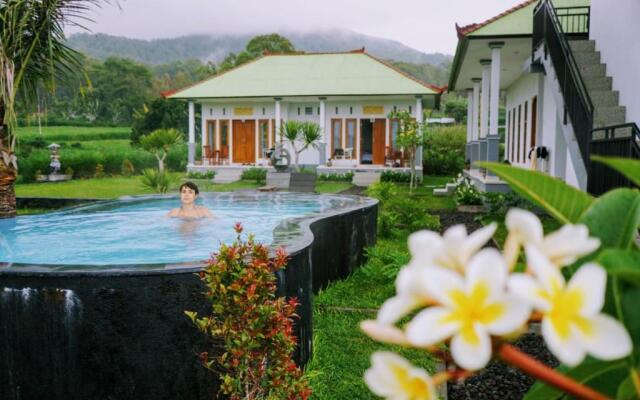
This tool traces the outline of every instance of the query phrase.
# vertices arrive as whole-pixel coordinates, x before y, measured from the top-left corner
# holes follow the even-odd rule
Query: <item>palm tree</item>
[[[0,218],[13,217],[16,213],[15,190],[14,186],[18,171],[15,153],[16,143],[16,126],[17,120],[14,105],[18,93],[26,103],[32,103],[37,99],[36,92],[39,85],[54,90],[54,79],[64,79],[71,72],[81,67],[80,54],[67,46],[63,29],[66,26],[81,26],[77,20],[87,20],[83,15],[94,5],[106,0],[2,0],[0,4]]]
[[[297,171],[299,170],[298,165],[299,155],[309,147],[318,148],[318,142],[321,137],[321,133],[319,125],[313,122],[305,122],[290,120],[281,126],[281,136],[289,142],[294,152],[294,165]]]

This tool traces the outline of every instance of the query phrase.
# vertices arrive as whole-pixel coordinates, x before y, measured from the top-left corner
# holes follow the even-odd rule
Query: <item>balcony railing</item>
[[[591,143],[590,151],[592,155],[610,156],[640,159],[640,130],[635,123],[627,123],[618,125],[599,128],[593,130],[593,139]],[[588,190],[591,194],[600,195],[611,189],[618,187],[631,187],[636,186],[622,175],[605,165],[595,162],[591,162],[588,177]]]
[[[556,14],[565,35],[576,37],[588,37],[590,25],[590,9],[589,5],[584,7],[555,7]]]

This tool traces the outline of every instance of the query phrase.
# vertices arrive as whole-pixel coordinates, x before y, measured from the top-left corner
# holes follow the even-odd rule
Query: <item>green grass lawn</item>
[[[350,188],[354,185],[348,182],[343,182],[321,181],[316,181],[315,191],[319,193],[336,193]]]
[[[131,129],[130,127],[107,127],[101,126],[89,127],[67,126],[42,126],[42,137],[47,141],[68,141],[73,142],[77,141],[98,140],[102,138],[109,139],[116,137],[124,140],[128,140]],[[17,132],[18,140],[28,140],[36,137],[41,136],[38,126],[30,126],[28,127],[18,127]]]

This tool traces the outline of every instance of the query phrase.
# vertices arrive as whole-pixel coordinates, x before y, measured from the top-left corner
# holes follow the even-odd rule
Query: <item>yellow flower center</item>
[[[417,376],[412,376],[406,368],[399,366],[393,366],[392,369],[394,375],[397,381],[400,385],[404,394],[408,397],[405,397],[410,400],[431,400],[431,393],[429,383]]]
[[[484,282],[478,282],[473,288],[469,294],[461,290],[453,290],[448,294],[454,305],[450,313],[440,322],[445,323],[458,322],[461,327],[460,332],[464,340],[473,345],[479,345],[480,339],[474,329],[474,324],[477,322],[481,324],[488,324],[498,319],[504,314],[505,310],[503,304],[493,303],[489,303],[489,290],[488,285]]]
[[[545,316],[549,318],[552,325],[562,340],[567,340],[571,334],[571,326],[573,326],[581,331],[586,335],[591,335],[593,331],[592,327],[589,321],[579,314],[584,305],[585,293],[577,288],[569,289],[565,289],[558,285],[554,285],[550,291],[541,290],[540,295],[551,303],[551,307]]]

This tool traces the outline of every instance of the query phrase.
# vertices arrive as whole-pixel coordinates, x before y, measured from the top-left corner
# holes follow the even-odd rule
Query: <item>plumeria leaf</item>
[[[556,370],[578,382],[587,385],[612,398],[616,395],[617,389],[620,383],[626,377],[628,372],[625,361],[604,362],[592,359],[587,359],[576,367],[572,368],[562,365],[556,369]],[[565,393],[541,382],[537,381],[522,400],[552,400],[565,399]]]
[[[638,306],[640,303],[640,289],[629,287],[623,288],[621,296],[622,320],[633,341],[634,349],[632,357],[636,366],[640,357],[640,307]]]
[[[629,250],[618,250],[610,249],[602,252],[597,259],[597,262],[603,266],[611,276],[617,277],[640,288],[640,252]]]
[[[620,173],[629,179],[634,183],[640,187],[640,162],[639,160],[624,158],[612,157],[592,156],[591,159],[600,163],[604,164]]]
[[[601,240],[602,247],[614,247],[626,249],[634,242],[636,232],[640,222],[640,192],[636,190],[623,188],[610,191],[594,201],[592,205],[585,211],[579,221],[587,226],[591,235],[597,237]]]
[[[504,164],[483,162],[477,164],[487,168],[509,184],[514,191],[546,210],[555,219],[563,223],[575,223],[594,200],[590,195],[575,188],[554,177],[538,172],[510,166]]]
[[[631,379],[631,377],[627,377],[620,385],[617,391],[616,400],[634,400],[638,398],[638,394],[635,389],[634,385]]]

